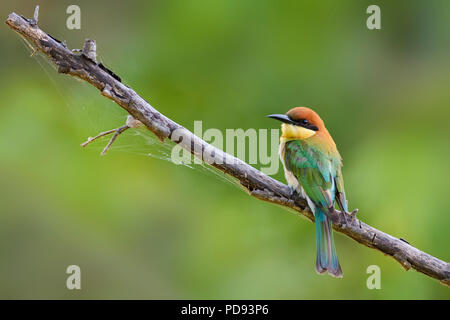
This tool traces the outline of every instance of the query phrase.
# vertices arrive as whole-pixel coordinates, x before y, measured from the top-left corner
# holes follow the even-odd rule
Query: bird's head
[[[313,136],[319,132],[326,130],[323,122],[316,112],[309,108],[305,107],[297,107],[290,110],[285,114],[273,114],[268,116],[268,117],[279,120],[283,122],[282,127],[282,138],[290,140],[295,139],[303,140]]]

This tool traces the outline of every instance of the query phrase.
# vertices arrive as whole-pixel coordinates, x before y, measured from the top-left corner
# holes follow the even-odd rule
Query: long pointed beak
[[[294,120],[293,122],[287,115],[281,114],[271,114],[273,115],[268,115],[267,117],[281,121],[285,123],[294,124]]]

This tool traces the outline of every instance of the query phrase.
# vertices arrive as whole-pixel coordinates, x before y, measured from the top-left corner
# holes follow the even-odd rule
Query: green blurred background
[[[79,145],[89,136],[124,124],[126,113],[87,84],[59,74],[41,57],[29,58],[30,51],[5,24],[0,29],[1,53],[0,76],[0,298],[127,298],[336,299],[450,298],[450,289],[413,270],[405,272],[397,262],[342,235],[336,235],[337,249],[344,272],[343,280],[315,274],[314,226],[308,221],[271,204],[253,199],[220,176],[198,165],[192,169],[163,160],[171,145],[162,146],[145,130],[130,130],[119,138],[105,158],[98,155],[108,140],[102,140],[83,150]],[[0,15],[4,20],[12,10],[31,18],[35,4],[40,4],[40,27],[73,48],[80,48],[85,38],[96,38],[99,59],[121,76],[123,80],[163,113],[191,130],[195,120],[203,120],[203,128],[277,128],[279,124],[264,117],[268,114],[281,113],[296,105],[312,106],[325,121],[345,161],[344,175],[350,208],[360,208],[360,219],[449,262],[450,222],[448,199],[450,144],[450,2],[445,0],[423,1],[243,1],[239,0],[83,1],[6,1],[0,2]],[[371,31],[366,28],[366,9],[371,3],[381,6],[382,29]],[[66,290],[66,267],[72,264],[81,266],[82,290]],[[81,30],[66,29],[66,7],[75,3],[81,7]],[[366,286],[368,265],[381,267],[381,290],[369,290]],[[281,171],[273,177],[285,181]]]

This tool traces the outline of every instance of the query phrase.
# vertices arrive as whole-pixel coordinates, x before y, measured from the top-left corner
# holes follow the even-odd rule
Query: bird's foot
[[[293,197],[295,195],[296,191],[296,189],[292,186],[289,185],[290,193],[290,197]]]
[[[333,224],[337,224],[341,226],[344,224],[341,217],[341,212],[336,210],[334,207],[329,207],[328,209],[329,217],[331,220]]]
[[[348,225],[352,224],[355,219],[356,219],[356,215],[359,210],[358,209],[354,209],[354,210],[350,212],[343,211],[342,210],[341,215],[343,221],[344,222],[340,225],[344,228]],[[349,218],[351,219],[348,219]]]
[[[352,220],[356,218],[356,214],[358,213],[359,209],[355,208],[353,211],[349,212],[345,212],[345,214],[350,215],[350,216]]]

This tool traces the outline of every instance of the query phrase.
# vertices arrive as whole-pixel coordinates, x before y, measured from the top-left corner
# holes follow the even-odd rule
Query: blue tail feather
[[[335,277],[341,278],[343,275],[337,256],[336,250],[334,244],[331,221],[319,207],[316,207],[315,209],[316,239],[317,252],[316,265],[316,270],[319,274],[323,274],[327,269],[329,274]]]

